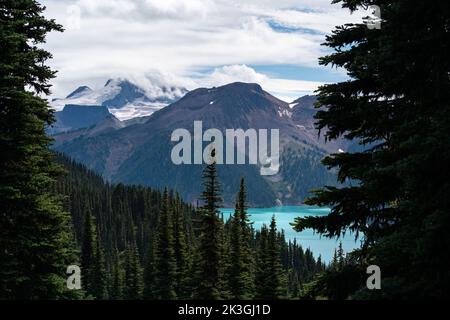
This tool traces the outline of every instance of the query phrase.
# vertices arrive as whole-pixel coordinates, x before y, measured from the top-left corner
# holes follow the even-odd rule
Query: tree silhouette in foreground
[[[46,101],[40,97],[51,94],[49,82],[56,74],[45,63],[52,55],[41,48],[47,34],[52,31],[62,31],[62,27],[43,15],[44,7],[36,1],[31,0],[0,2],[0,148],[2,155],[0,159],[0,299],[53,299],[73,297],[77,294],[66,289],[66,270],[69,265],[77,264],[70,227],[70,216],[62,210],[60,199],[52,190],[55,179],[60,173],[48,148],[51,139],[45,134],[45,127],[53,123],[53,113]]]
[[[431,4],[420,1],[366,1],[344,0],[339,2],[351,11],[371,5],[379,5],[382,14],[381,29],[368,29],[365,24],[349,24],[337,27],[326,39],[326,45],[335,51],[320,59],[320,64],[346,68],[350,81],[324,85],[319,90],[319,105],[326,109],[317,111],[317,127],[326,131],[328,141],[343,136],[347,139],[357,141],[362,145],[359,152],[345,152],[328,156],[322,162],[328,167],[337,169],[339,182],[348,184],[344,187],[327,187],[316,192],[315,196],[306,202],[311,205],[330,206],[332,210],[329,216],[296,218],[297,231],[312,228],[324,236],[337,237],[347,230],[364,234],[362,248],[351,254],[349,266],[353,268],[352,273],[345,268],[323,283],[331,286],[338,281],[339,273],[348,282],[352,275],[356,280],[365,274],[365,268],[373,263],[381,268],[383,276],[382,290],[367,291],[364,280],[341,296],[359,298],[441,298],[450,296],[450,236],[450,216],[447,211],[450,206],[450,173],[448,169],[450,161],[450,91],[450,48],[448,44],[450,7],[447,1],[438,1]]]
[[[220,194],[220,184],[217,177],[216,161],[212,161],[212,163],[207,165],[204,171],[203,178],[203,183],[204,189],[201,199],[204,204],[198,211],[200,228],[199,243],[198,252],[196,258],[197,272],[196,276],[197,282],[195,290],[195,298],[202,299],[219,299],[224,298],[225,292],[224,260],[223,253],[223,222],[219,211],[222,201]],[[215,152],[213,149],[211,157],[215,158]]]

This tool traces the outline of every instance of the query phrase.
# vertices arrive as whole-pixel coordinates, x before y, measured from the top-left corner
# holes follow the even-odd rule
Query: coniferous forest
[[[100,175],[67,156],[51,150],[52,140],[45,130],[55,122],[54,110],[49,107],[50,84],[57,72],[48,66],[53,54],[43,49],[48,33],[64,31],[62,26],[44,15],[45,8],[36,0],[0,0],[0,299],[184,300],[194,299],[205,300],[234,299],[238,300],[317,299],[445,299],[450,297],[450,45],[450,2],[444,1],[332,0],[350,12],[376,4],[382,12],[381,28],[369,28],[363,23],[338,26],[324,38],[328,54],[318,60],[322,66],[338,67],[346,71],[349,80],[321,85],[318,90],[316,128],[330,142],[342,139],[358,145],[354,152],[340,150],[325,157],[321,163],[336,174],[337,183],[319,188],[306,200],[306,204],[331,208],[330,214],[297,218],[291,224],[298,233],[310,228],[322,236],[337,239],[350,231],[361,240],[361,247],[346,254],[341,243],[329,265],[300,243],[286,239],[275,218],[258,229],[253,226],[248,211],[248,199],[254,190],[247,189],[245,178],[240,179],[233,214],[225,218],[220,210],[223,206],[223,186],[215,162],[203,166],[203,174],[194,180],[201,188],[198,204],[187,203],[175,190],[109,182]],[[373,289],[365,285],[370,265],[381,270],[382,287]],[[81,288],[71,290],[67,284],[69,265],[81,269]],[[296,160],[284,169],[288,176],[303,176],[295,169],[303,162],[295,157],[296,148],[283,158]],[[303,181],[329,181],[330,176],[317,167],[320,179],[307,178]],[[307,163],[316,159],[317,153],[307,153]],[[293,187],[306,193],[299,184]]]
[[[286,241],[282,230],[277,230],[275,219],[260,230],[254,230],[247,214],[245,183],[242,179],[234,214],[225,220],[217,210],[220,206],[220,183],[217,179],[216,166],[212,165],[205,169],[203,198],[205,205],[197,208],[183,202],[177,194],[169,190],[159,191],[138,186],[113,185],[104,182],[101,177],[84,167],[59,154],[57,159],[67,172],[55,183],[54,191],[62,196],[63,210],[70,212],[73,222],[74,250],[79,253],[79,262],[82,272],[83,292],[79,292],[84,298],[103,299],[299,299],[304,284],[326,268],[320,258],[316,260],[309,249],[304,250],[298,243]]]

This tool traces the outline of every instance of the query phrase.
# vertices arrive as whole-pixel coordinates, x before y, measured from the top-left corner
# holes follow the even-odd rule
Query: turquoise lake
[[[341,240],[345,253],[359,247],[360,240],[355,241],[354,235],[347,233],[345,236],[338,239],[330,239],[322,237],[310,229],[304,231],[299,233],[294,231],[290,223],[294,222],[295,217],[316,216],[322,216],[326,215],[330,212],[330,208],[324,208],[308,206],[281,206],[270,208],[248,208],[249,217],[252,222],[255,229],[259,229],[264,224],[269,225],[272,216],[275,215],[277,224],[277,228],[280,232],[281,229],[285,230],[286,240],[292,240],[296,237],[297,243],[301,244],[304,249],[310,248],[316,258],[321,255],[323,261],[327,262],[331,261],[335,249]],[[221,210],[226,220],[234,211],[234,209],[225,208]]]

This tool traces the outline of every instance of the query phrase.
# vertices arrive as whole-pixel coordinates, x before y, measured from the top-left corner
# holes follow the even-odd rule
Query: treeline
[[[79,252],[82,275],[82,290],[85,298],[107,299],[287,299],[299,297],[304,284],[312,279],[315,274],[326,269],[320,258],[316,261],[309,249],[305,250],[296,242],[286,242],[283,231],[277,231],[275,217],[270,223],[259,230],[254,230],[247,213],[245,183],[242,179],[234,214],[225,220],[219,210],[221,206],[220,186],[214,163],[205,169],[203,180],[204,191],[201,198],[201,206],[197,207],[184,203],[178,194],[166,190],[162,192],[145,187],[108,184],[98,175],[62,155],[58,155],[58,160],[68,172],[55,183],[55,192],[62,194],[65,210],[69,211],[72,217],[74,238]]]

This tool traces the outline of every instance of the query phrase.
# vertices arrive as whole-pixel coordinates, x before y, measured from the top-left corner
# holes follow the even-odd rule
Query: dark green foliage
[[[108,280],[106,272],[106,264],[105,260],[104,251],[99,236],[97,236],[95,250],[95,259],[92,272],[92,289],[94,296],[98,299],[107,299],[108,297],[107,282]]]
[[[214,162],[205,168],[203,176],[203,183],[204,189],[201,199],[205,204],[198,210],[200,230],[198,252],[196,263],[198,267],[196,274],[197,280],[194,297],[198,299],[207,299],[207,300],[224,298],[225,279],[224,275],[223,238],[223,221],[219,215],[219,210],[222,200],[220,194],[220,185],[217,177],[216,164]]]
[[[155,264],[154,245],[155,243],[152,238],[148,247],[148,251],[145,257],[145,262],[143,278],[144,283],[143,298],[147,300],[151,300],[156,299],[156,294],[157,290],[156,285],[156,279],[155,281],[156,275]]]
[[[118,252],[116,251],[113,258],[113,264],[111,268],[111,277],[112,285],[110,291],[110,299],[115,300],[120,300],[123,298],[124,282],[123,284],[124,279],[123,268],[121,264],[121,260]]]
[[[110,281],[110,298],[116,299],[129,298],[125,279],[127,263],[135,261],[130,258],[130,249],[128,243],[136,242],[136,247],[139,257],[139,270],[145,269],[143,280],[139,290],[143,289],[143,299],[156,299],[155,293],[156,284],[153,253],[156,245],[157,226],[163,202],[161,193],[152,189],[136,186],[110,185],[103,182],[102,178],[83,167],[59,155],[59,160],[68,170],[68,175],[58,181],[55,187],[58,192],[66,195],[66,208],[71,211],[75,227],[75,231],[81,247],[83,237],[84,215],[85,207],[91,208],[98,226],[101,243],[104,249],[107,269],[107,277]],[[186,249],[184,258],[187,262],[191,259],[189,248],[193,248],[195,239],[191,226],[191,220],[192,208],[177,197],[173,200],[169,196],[169,210],[177,217],[177,222],[169,229],[173,235],[174,248],[179,248],[183,251],[182,241]],[[192,278],[188,270],[180,281],[190,283]],[[184,297],[190,296],[189,285],[183,285]],[[184,266],[180,261],[176,258],[177,265]],[[95,236],[93,236],[93,245],[95,248]],[[150,253],[151,260],[146,259]],[[175,226],[182,224],[180,228]],[[175,240],[180,238],[181,242]]]
[[[277,230],[276,225],[275,216],[273,216],[270,225],[268,237],[267,249],[268,255],[267,266],[269,270],[269,276],[266,280],[266,285],[269,290],[266,293],[266,297],[270,299],[278,299],[286,296],[285,289],[286,291],[286,281],[285,276],[282,271],[282,268],[280,256],[280,243],[277,238]]]
[[[142,274],[142,270],[138,252],[137,248],[135,242],[129,244],[125,252],[125,278],[124,299],[129,300],[138,300],[142,298],[143,283]]]
[[[253,254],[250,247],[253,236],[249,219],[247,214],[246,197],[246,193],[244,180],[242,177],[240,185],[240,189],[236,201],[236,205],[234,214],[231,220],[230,241],[229,248],[230,246],[229,259],[230,261],[228,283],[232,299],[251,299],[254,295],[254,267]]]
[[[201,210],[205,207],[198,208],[198,213],[193,216],[193,209],[182,201],[178,195],[167,191],[167,210],[163,201],[166,196],[154,190],[135,186],[111,185],[104,183],[101,178],[84,167],[60,156],[59,160],[68,170],[68,175],[58,181],[55,187],[58,192],[66,195],[66,208],[71,211],[79,245],[85,252],[90,252],[94,266],[98,239],[103,247],[106,268],[107,290],[109,299],[160,299],[160,283],[157,276],[167,277],[167,272],[157,273],[156,249],[160,236],[167,240],[166,234],[159,234],[158,230],[171,230],[175,265],[174,282],[173,286],[177,299],[195,299],[200,282],[212,279],[204,276],[198,269],[202,266],[200,255],[203,250],[199,250],[202,228]],[[260,263],[255,263],[255,259],[263,254],[258,248],[268,240],[268,229],[265,237],[261,237],[261,232],[254,232],[248,219],[245,201],[246,196],[245,185],[241,183],[241,190],[237,197],[236,212],[224,227],[222,215],[216,212],[215,227],[219,232],[216,238],[219,244],[217,248],[221,264],[218,269],[220,275],[216,298],[231,298],[236,291],[242,298],[249,299],[254,297],[254,290],[252,284],[266,281],[271,268],[265,268],[261,278],[258,267]],[[304,283],[311,280],[313,274],[323,270],[323,266],[315,260],[309,250],[304,251],[297,243],[286,243],[283,232],[278,232],[275,238],[278,246],[278,256],[283,274],[289,275],[289,285],[283,287],[283,297],[297,297],[294,293],[296,285],[300,290]],[[249,252],[241,257],[239,265],[245,277],[232,272],[235,252]],[[233,254],[232,243],[236,237],[231,234],[237,230],[241,240]],[[238,279],[245,289],[239,292],[234,285],[229,284],[231,279]],[[91,235],[87,237],[91,241],[82,241],[88,234],[83,229],[90,223]],[[166,213],[170,213],[172,227],[167,229]],[[86,221],[86,211],[91,212],[94,217]],[[193,231],[192,225],[198,225],[197,233]],[[90,297],[97,298],[96,294],[91,293]],[[264,250],[268,260],[268,251]],[[91,246],[82,245],[86,242]],[[160,260],[158,264],[166,262]]]
[[[310,281],[305,284],[300,296],[305,299],[325,298],[337,300],[342,300],[348,298],[350,295],[361,287],[361,283],[365,283],[367,276],[364,269],[358,262],[358,250],[346,255],[344,253],[341,241],[338,247],[335,251],[332,261],[326,269],[324,268],[318,270],[315,277]]]
[[[82,288],[88,295],[97,299],[108,299],[107,287],[106,260],[105,259],[104,252],[98,232],[96,231],[90,211],[87,208],[85,215],[83,238],[81,253]]]
[[[176,287],[176,269],[177,265],[175,259],[173,229],[172,218],[173,214],[171,208],[169,208],[169,201],[167,188],[165,189],[163,194],[161,211],[160,211],[157,228],[157,232],[155,256],[155,287],[156,291],[155,294],[157,298],[165,300],[172,300],[176,298],[175,285]]]
[[[10,0],[0,2],[0,149],[2,155],[0,159],[0,299],[57,299],[71,296],[66,287],[66,267],[77,263],[72,244],[69,215],[62,210],[59,199],[51,190],[52,185],[60,170],[54,163],[52,155],[48,149],[49,139],[45,133],[45,127],[53,122],[52,112],[46,101],[39,96],[49,94],[49,82],[56,74],[45,64],[52,54],[40,48],[49,32],[62,30],[61,26],[43,16],[44,9],[37,1],[29,0],[16,1]]]
[[[95,261],[95,256],[94,247],[95,243],[96,243],[91,214],[88,208],[85,212],[85,215],[83,237],[81,252],[81,263],[82,287],[87,294],[93,294],[94,290],[93,285],[93,272]]]
[[[257,287],[257,298],[262,299],[273,300],[287,297],[286,276],[283,272],[277,232],[276,227],[275,217],[273,217],[268,230],[266,226],[263,226],[260,236],[260,245],[258,255],[258,271],[256,283]]]
[[[408,298],[442,298],[450,296],[450,240],[448,236],[450,225],[448,210],[450,203],[450,173],[448,166],[450,159],[450,121],[450,81],[449,77],[450,63],[449,28],[450,4],[445,1],[430,3],[420,1],[336,1],[353,10],[362,6],[376,5],[380,7],[383,19],[380,30],[370,30],[363,24],[351,24],[338,27],[326,40],[326,45],[335,51],[320,60],[321,64],[345,67],[352,80],[322,86],[319,91],[319,104],[326,108],[317,112],[317,127],[326,130],[327,139],[335,139],[341,136],[369,145],[364,152],[334,154],[324,159],[325,166],[338,169],[339,182],[354,181],[345,188],[326,187],[309,200],[308,204],[330,206],[333,210],[329,216],[300,218],[296,219],[296,230],[311,228],[329,237],[339,236],[346,230],[364,234],[362,248],[355,259],[359,270],[372,264],[379,265],[383,275],[381,292],[372,293],[364,292],[365,282],[353,291],[346,290],[350,296],[357,291],[359,297]],[[347,268],[332,276],[347,278]]]
[[[189,281],[191,277],[190,271],[191,259],[191,255],[189,251],[189,243],[187,242],[186,231],[186,227],[188,224],[186,223],[184,213],[182,209],[182,202],[179,194],[176,194],[172,204],[174,227],[174,253],[176,261],[176,266],[175,289],[176,294],[179,299],[186,299],[190,297],[190,286]]]
[[[295,238],[293,242],[289,241],[287,245],[280,244],[285,249],[282,249],[282,260],[283,268],[288,271],[288,292],[291,297],[298,297],[303,289],[304,284],[309,282],[317,274],[325,270],[325,266],[321,261],[320,255],[316,261],[312,253],[309,248],[304,251],[302,247],[298,245]]]
[[[351,294],[360,288],[362,283],[366,280],[366,275],[363,270],[356,265],[344,265],[339,271],[331,268],[317,275],[312,281],[307,283],[301,295],[301,298],[306,299],[314,299],[322,297],[335,300],[342,300],[348,298],[350,294]]]
[[[256,263],[257,267],[255,276],[256,290],[256,299],[264,299],[264,297],[268,295],[269,288],[267,287],[266,282],[268,275],[269,270],[268,263],[268,230],[266,225],[263,225],[260,231],[257,235],[258,248],[257,255]]]

